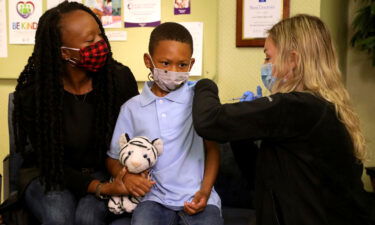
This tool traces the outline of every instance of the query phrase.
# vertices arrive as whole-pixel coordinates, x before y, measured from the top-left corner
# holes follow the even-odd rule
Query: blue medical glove
[[[257,95],[254,95],[254,93],[250,91],[248,91],[244,92],[244,93],[240,99],[240,102],[249,101],[255,100],[256,99],[262,97],[262,88],[259,86],[257,86]]]
[[[251,101],[255,99],[255,97],[254,93],[250,91],[246,91],[246,93],[245,91],[240,99],[240,102],[247,101]]]

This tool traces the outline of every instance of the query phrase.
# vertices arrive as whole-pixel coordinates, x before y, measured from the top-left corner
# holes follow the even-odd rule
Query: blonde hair
[[[325,99],[333,104],[339,119],[345,126],[349,133],[353,142],[355,151],[354,153],[357,158],[362,161],[365,159],[366,153],[365,139],[360,128],[359,118],[352,108],[349,95],[342,81],[340,70],[338,66],[338,61],[330,34],[326,26],[318,17],[302,14],[283,20],[272,27],[269,31],[269,36],[274,43],[278,53],[275,59],[273,72],[278,78],[273,87],[272,92],[280,92],[284,93],[294,91],[301,91],[308,92]],[[290,73],[288,65],[293,56],[296,64],[291,76],[286,82],[282,79],[286,74]]]

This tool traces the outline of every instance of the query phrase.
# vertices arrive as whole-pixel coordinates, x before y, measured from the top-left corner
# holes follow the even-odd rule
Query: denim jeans
[[[223,219],[219,208],[213,205],[207,205],[205,209],[201,212],[194,215],[189,215],[185,212],[183,210],[179,211],[175,211],[168,208],[156,202],[150,201],[146,201],[138,204],[138,205],[133,213],[131,224],[134,225],[209,225],[223,225]]]
[[[56,191],[50,191],[45,194],[45,188],[37,178],[30,183],[25,192],[25,200],[28,208],[41,223],[43,225],[103,225],[107,224],[106,219],[108,213],[106,201],[97,199],[94,195],[90,194],[78,199],[68,190]]]
[[[121,215],[117,217],[120,217],[120,219],[118,219],[114,220],[111,224],[110,222],[110,225],[130,225],[131,223],[131,217],[129,216],[125,216],[121,218]]]

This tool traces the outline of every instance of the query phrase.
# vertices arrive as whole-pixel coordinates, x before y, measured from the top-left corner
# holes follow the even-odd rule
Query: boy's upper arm
[[[204,145],[207,151],[207,149],[215,149],[219,150],[219,148],[220,148],[218,143],[217,142],[204,139],[203,138]]]
[[[127,104],[124,104],[121,108],[115,127],[112,137],[110,148],[107,152],[108,156],[114,159],[118,159],[119,157],[120,149],[119,142],[119,138],[121,134],[126,133],[130,135],[128,136],[131,136],[133,132],[133,128],[131,120],[131,115],[129,110],[128,109]]]

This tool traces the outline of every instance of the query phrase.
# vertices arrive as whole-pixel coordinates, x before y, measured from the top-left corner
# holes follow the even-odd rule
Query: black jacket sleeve
[[[221,104],[218,95],[218,89],[216,85],[213,81],[207,79],[203,79],[196,84],[195,89],[195,93],[193,105],[193,120],[194,126],[198,134],[207,139],[218,141],[231,141],[249,139],[260,139],[271,135],[274,129],[269,129],[279,126],[280,121],[273,119],[280,117],[280,109],[277,107],[273,107],[278,103],[273,100],[271,101],[267,98],[262,98],[249,102],[243,102],[231,104]]]
[[[83,196],[87,193],[87,189],[89,185],[94,178],[88,175],[85,175],[81,173],[82,172],[68,166],[64,166],[64,179],[67,190],[68,189],[77,196]]]
[[[194,126],[198,134],[204,138],[221,142],[242,140],[249,139],[255,140],[264,139],[272,139],[293,137],[309,130],[316,124],[322,114],[322,104],[315,104],[317,98],[307,93],[296,93],[276,94],[247,102],[242,102],[230,104],[221,104],[218,95],[218,90],[217,86],[213,81],[206,79],[202,79],[196,84],[193,105],[193,120]],[[319,111],[318,113],[312,111]]]

